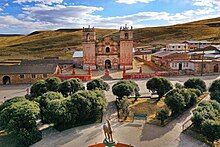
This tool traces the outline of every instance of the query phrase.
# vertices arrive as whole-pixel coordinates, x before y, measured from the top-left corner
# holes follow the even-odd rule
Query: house
[[[197,73],[201,73],[205,74],[210,73],[219,73],[220,71],[220,60],[218,59],[214,59],[212,60],[190,60],[190,62],[194,64],[194,72]]]
[[[40,64],[34,65],[34,64],[32,65],[18,65],[4,66],[0,66],[0,84],[6,85],[7,84],[22,84],[33,83],[39,80],[49,78],[47,77],[51,77],[61,72],[61,71],[58,65],[54,64]]]
[[[212,43],[206,40],[203,40],[199,41],[184,41],[183,44],[187,44],[189,49],[189,50],[193,50],[197,49],[204,48],[211,45]]]
[[[189,60],[189,57],[185,51],[159,51],[161,52],[157,52],[153,54],[152,53],[151,60],[151,61],[160,66],[167,67],[169,68],[170,66],[170,62],[174,60]]]
[[[152,55],[152,50],[141,48],[137,48],[133,51],[133,55],[135,59],[136,58],[147,61],[148,59],[148,57],[151,53]]]
[[[220,58],[220,45],[210,45],[212,46],[208,46],[204,48],[198,49],[195,50],[188,53],[189,56],[190,54],[191,59],[194,60],[201,60],[203,58],[203,54],[204,54],[204,58],[207,59],[216,59]]]
[[[169,67],[171,69],[176,71],[179,70],[177,71],[186,70],[194,70],[194,65],[191,61],[190,63],[190,60],[172,60],[171,62],[170,60]]]
[[[180,43],[174,43],[172,44],[168,44],[166,47],[166,51],[188,51],[188,48],[189,50],[188,44]]]

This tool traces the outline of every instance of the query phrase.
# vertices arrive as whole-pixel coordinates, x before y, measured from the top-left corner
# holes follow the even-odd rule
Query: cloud
[[[135,28],[140,27],[152,26],[152,22],[158,26],[160,25],[164,25],[182,23],[201,19],[214,17],[218,17],[220,10],[216,7],[210,7],[206,6],[191,10],[187,10],[179,13],[171,13],[164,11],[159,12],[153,11],[145,11],[123,16],[119,16],[105,17],[101,15],[97,15],[97,12],[105,10],[101,7],[79,5],[75,5],[55,4],[51,5],[40,3],[38,3],[32,6],[28,5],[22,6],[22,13],[14,16],[7,14],[6,13],[4,17],[0,15],[0,26],[1,34],[3,30],[4,31],[15,33],[18,31],[22,33],[29,33],[35,30],[53,29],[64,28],[79,28],[84,27],[90,25],[95,27],[104,28],[118,28],[124,24],[133,25]]]
[[[209,7],[220,6],[220,0],[193,0],[193,4],[197,6],[204,6]]]
[[[54,3],[56,4],[60,4],[64,1],[62,0],[14,0],[14,3],[20,3],[18,4],[24,3],[28,3],[33,2],[37,3],[50,4],[50,5]]]
[[[1,9],[0,7],[0,12],[3,11],[2,7]]]
[[[142,3],[149,3],[155,0],[117,0],[116,2],[118,3],[129,4]]]

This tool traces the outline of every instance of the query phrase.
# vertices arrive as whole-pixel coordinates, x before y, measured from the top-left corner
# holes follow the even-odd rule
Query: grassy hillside
[[[81,29],[61,29],[54,31],[37,31],[25,36],[6,36],[0,37],[0,61],[9,58],[41,58],[47,56],[59,56],[63,58],[71,58],[73,52],[67,49],[72,49],[81,50],[81,42],[82,34]],[[154,46],[158,45],[163,46],[167,43],[181,42],[185,40],[203,40],[203,39],[215,42],[220,42],[220,18],[214,18],[216,19],[211,19],[182,24],[171,26],[142,28],[134,30],[134,38],[136,46],[145,45],[149,45]],[[118,37],[118,30],[102,29],[97,29],[97,39],[107,35],[117,39]]]

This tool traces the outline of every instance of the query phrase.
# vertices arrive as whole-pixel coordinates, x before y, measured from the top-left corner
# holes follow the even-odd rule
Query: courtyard
[[[136,120],[133,122],[126,123],[122,123],[118,122],[114,105],[115,96],[112,93],[110,88],[110,91],[106,92],[106,97],[108,101],[108,106],[104,119],[110,119],[112,124],[113,130],[113,135],[114,139],[118,142],[130,144],[134,146],[142,147],[149,146],[156,147],[165,146],[169,147],[186,146],[190,146],[194,147],[201,146],[207,146],[207,145],[188,136],[182,133],[182,125],[191,118],[192,114],[191,111],[193,108],[187,111],[182,115],[164,127],[146,124],[144,120]],[[102,131],[102,124],[98,123],[98,124],[87,125],[74,128],[60,132],[50,128],[50,129],[44,131],[42,140],[33,145],[35,147],[45,147],[62,146],[67,147],[71,146],[78,147],[82,147],[97,143],[102,142],[104,138],[104,135]],[[26,89],[30,87],[30,85],[12,85],[8,86],[0,86],[1,95],[0,102],[4,101],[4,96],[7,99],[11,98],[15,96],[21,96],[27,93]],[[149,96],[150,94],[146,87],[147,79],[136,80],[136,81],[140,88],[140,92],[142,96]],[[183,76],[181,77],[172,77],[168,78],[174,85],[176,82],[183,83],[189,78],[189,76]],[[218,78],[217,74],[216,76],[208,76],[198,77],[205,81],[208,87],[209,87],[212,81]],[[119,80],[110,80],[106,82],[111,86]]]

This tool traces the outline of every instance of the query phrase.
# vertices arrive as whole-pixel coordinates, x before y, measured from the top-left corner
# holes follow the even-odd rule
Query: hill
[[[41,58],[47,56],[59,56],[63,58],[71,58],[72,54],[72,50],[81,50],[81,42],[82,34],[81,29],[61,29],[53,31],[37,31],[30,34],[21,36],[17,35],[10,35],[10,37],[6,36],[0,36],[0,60],[11,58]],[[169,26],[153,27],[134,29],[134,36],[135,46],[147,45],[154,46],[163,46],[168,43],[181,42],[187,40],[207,40],[215,42],[220,42],[220,18],[213,18],[215,19],[210,19],[181,24]],[[110,29],[97,29],[97,38],[101,38],[103,36],[110,36],[116,39],[118,38],[118,31]]]

